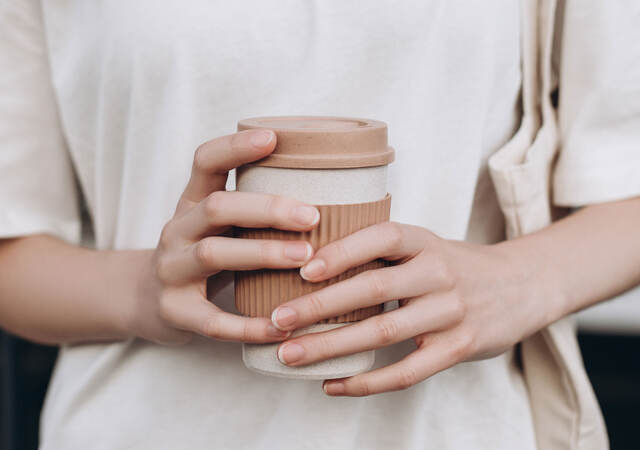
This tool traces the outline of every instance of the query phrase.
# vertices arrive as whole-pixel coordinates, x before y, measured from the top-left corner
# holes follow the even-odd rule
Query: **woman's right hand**
[[[218,138],[201,145],[195,153],[190,180],[178,203],[174,216],[164,227],[157,247],[148,260],[139,282],[138,300],[131,323],[132,333],[141,338],[164,344],[178,344],[187,342],[195,334],[217,339],[257,343],[281,341],[289,335],[274,327],[269,318],[249,318],[223,311],[207,299],[207,278],[224,270],[248,270],[264,268],[297,268],[305,264],[313,255],[313,249],[309,243],[302,241],[289,241],[238,239],[230,237],[225,232],[232,226],[263,228],[268,227],[286,230],[305,231],[314,228],[320,219],[316,208],[289,198],[265,194],[225,191],[228,172],[235,167],[263,158],[274,150],[276,135],[269,130],[249,130]]]

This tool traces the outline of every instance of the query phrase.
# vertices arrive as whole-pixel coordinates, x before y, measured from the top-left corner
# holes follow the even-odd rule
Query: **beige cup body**
[[[267,167],[254,165],[248,165],[238,169],[236,176],[236,187],[238,191],[267,193],[290,197],[310,204],[321,205],[352,204],[373,202],[383,199],[387,193],[387,166],[340,169],[302,169]],[[355,355],[350,355],[301,367],[289,367],[280,363],[277,357],[277,344],[243,344],[243,359],[247,367],[260,373],[275,376],[304,379],[328,379],[349,376],[368,370],[374,362],[374,351],[363,352]],[[349,323],[319,323],[296,331],[295,335],[326,331]]]
[[[236,179],[236,189],[239,191],[267,193],[291,197],[310,204],[347,204],[371,202],[382,199],[387,193],[387,166],[382,166],[342,169],[298,169],[267,167],[252,165],[247,165],[237,170]]]

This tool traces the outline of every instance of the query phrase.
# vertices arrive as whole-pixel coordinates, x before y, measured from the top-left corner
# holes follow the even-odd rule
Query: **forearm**
[[[526,268],[531,283],[538,285],[533,288],[549,305],[551,316],[556,319],[616,295],[640,283],[640,197],[621,201],[607,203],[586,207],[538,232],[499,244],[504,248],[519,255],[519,259]]]
[[[128,337],[129,324],[134,313],[138,289],[138,273],[151,255],[151,251],[95,251],[71,245],[49,236],[33,236],[24,238],[0,241],[0,327],[28,339],[49,344],[120,339]]]

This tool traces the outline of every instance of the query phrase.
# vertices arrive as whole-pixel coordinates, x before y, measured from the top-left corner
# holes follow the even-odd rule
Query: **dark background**
[[[619,336],[582,333],[579,337],[586,367],[601,405],[607,423],[612,450],[640,449],[640,357],[640,336]],[[37,448],[39,412],[57,352],[56,348],[35,345],[0,332],[0,450],[29,450]]]

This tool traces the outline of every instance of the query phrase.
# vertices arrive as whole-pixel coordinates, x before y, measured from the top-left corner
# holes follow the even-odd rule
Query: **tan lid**
[[[387,144],[387,126],[383,122],[365,119],[329,117],[297,116],[267,117],[245,119],[238,122],[238,131],[250,129],[271,129],[277,134],[277,142],[274,152],[265,158],[256,162],[257,165],[270,167],[319,169],[326,168],[348,168],[377,166],[389,164],[394,158],[394,150]]]

